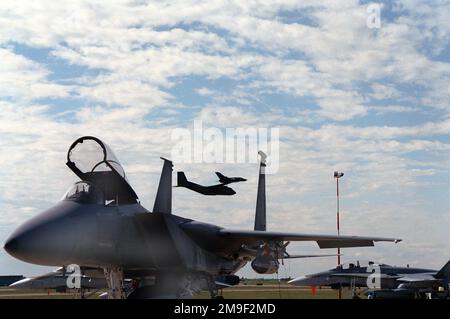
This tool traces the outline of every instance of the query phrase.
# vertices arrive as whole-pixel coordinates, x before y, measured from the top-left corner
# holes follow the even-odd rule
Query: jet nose
[[[11,256],[23,261],[32,263],[43,264],[47,256],[52,253],[57,243],[61,242],[60,238],[49,238],[54,234],[56,229],[50,225],[46,225],[46,223],[41,221],[41,217],[37,216],[21,224],[10,236],[5,243],[4,246],[5,251]]]
[[[13,232],[4,244],[4,248],[8,254],[20,260],[30,263],[51,266],[63,264],[62,260],[66,261],[74,256],[79,250],[81,239],[84,235],[87,238],[93,238],[92,234],[96,235],[96,226],[92,223],[86,223],[87,226],[83,228],[83,235],[80,228],[73,226],[79,224],[79,221],[88,216],[92,219],[97,215],[84,213],[84,207],[77,203],[62,201],[56,205],[24,222]],[[86,236],[87,231],[92,235]]]
[[[10,255],[14,255],[18,250],[19,249],[18,245],[18,241],[16,237],[14,236],[10,238],[9,238],[4,245],[5,252],[6,250]]]
[[[9,285],[8,287],[19,289],[24,288],[24,286],[26,286],[32,283],[30,278],[26,278],[15,282]]]
[[[16,231],[8,238],[4,245],[4,250],[10,255],[16,258],[23,260],[23,255],[28,252],[29,241],[28,238],[27,234],[24,234],[20,232]]]
[[[291,280],[288,282],[289,284],[298,285],[300,284],[308,278],[305,276],[301,276],[296,278],[292,280]]]

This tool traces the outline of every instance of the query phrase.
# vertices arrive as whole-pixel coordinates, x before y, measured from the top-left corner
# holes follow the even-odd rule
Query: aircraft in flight
[[[229,177],[225,176],[219,172],[216,172],[216,174],[219,178],[220,184],[215,185],[207,186],[200,185],[192,182],[187,179],[184,172],[177,172],[177,187],[184,187],[204,195],[214,196],[217,195],[233,195],[237,193],[234,190],[226,185],[237,182],[246,181],[246,179],[239,177]]]
[[[362,266],[359,261],[355,263],[342,264],[330,270],[308,275],[302,276],[289,281],[290,284],[300,286],[328,286],[334,289],[338,289],[341,287],[351,287],[355,299],[357,297],[356,288],[368,288],[369,292],[369,296],[383,298],[407,298],[422,297],[425,293],[438,291],[439,287],[450,290],[450,260],[439,270],[435,270],[409,267],[400,267],[383,264],[379,264],[371,262]]]
[[[219,172],[214,173],[217,175],[221,184],[226,185],[232,183],[239,182],[243,182],[247,181],[247,179],[240,177],[229,177],[225,176]]]
[[[262,152],[260,168],[254,230],[229,229],[172,214],[172,161],[162,158],[164,163],[152,212],[142,206],[135,192],[129,183],[122,166],[108,146],[97,137],[85,136],[76,140],[70,147],[67,154],[67,166],[80,178],[57,204],[20,225],[6,241],[4,248],[9,254],[25,262],[49,266],[61,266],[76,265],[103,269],[108,288],[108,298],[114,299],[129,298],[190,298],[196,292],[208,290],[213,298],[217,296],[218,286],[215,279],[220,277],[223,284],[236,282],[236,272],[250,262],[255,272],[271,274],[278,271],[278,260],[289,256],[285,249],[289,241],[316,241],[320,248],[355,247],[373,246],[377,241],[400,242],[398,238],[343,236],[266,231],[265,156]],[[136,283],[131,291],[126,290],[125,280],[131,280]]]

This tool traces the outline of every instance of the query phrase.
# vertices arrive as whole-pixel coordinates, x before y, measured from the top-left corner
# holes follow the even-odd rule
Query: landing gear
[[[213,299],[224,299],[222,293],[222,289],[219,289],[214,280],[215,279],[211,277],[207,277],[207,282],[208,290],[210,294],[210,298]]]
[[[168,271],[166,272],[160,272],[155,274],[155,280],[153,284],[141,283],[138,288],[132,291],[128,296],[129,299],[191,299],[194,292],[200,291],[195,285],[196,279],[191,277],[190,274],[183,272]]]
[[[79,298],[82,299],[87,299],[94,295],[97,291],[98,290],[90,291],[90,289],[80,288],[78,289],[76,289],[73,294],[73,299],[77,299],[79,293]]]
[[[350,287],[350,288],[352,292],[352,299],[359,299],[359,298],[356,291],[356,278],[351,278]]]
[[[356,278],[352,278],[350,284],[350,288],[352,293],[351,298],[354,299],[361,299],[361,293],[362,295],[367,289],[360,290],[358,293],[356,283]]]
[[[105,276],[108,286],[108,299],[124,299],[127,297],[125,291],[124,287],[123,270],[119,267],[115,267],[117,268],[104,268],[104,272]]]

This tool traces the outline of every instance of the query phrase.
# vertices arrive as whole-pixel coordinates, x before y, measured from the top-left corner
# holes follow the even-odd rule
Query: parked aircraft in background
[[[356,288],[369,288],[369,296],[381,298],[412,298],[420,296],[424,296],[424,293],[437,292],[441,286],[441,290],[448,290],[450,281],[450,260],[442,269],[436,270],[408,267],[400,267],[370,262],[366,265],[361,265],[359,262],[340,265],[331,270],[303,276],[293,279],[288,283],[300,286],[327,286],[337,289],[341,287],[348,287],[352,288],[355,296]]]
[[[70,271],[66,271],[66,267],[61,267],[53,271],[39,276],[24,278],[13,283],[8,286],[15,289],[28,290],[47,290],[54,289],[58,292],[65,292],[71,288],[79,292],[81,297],[85,298],[85,292],[91,290],[107,289],[107,284],[102,269],[86,268],[79,274],[79,278],[71,278],[70,276],[76,277],[76,275]],[[79,280],[77,288],[74,281]],[[75,286],[68,285],[68,280]]]

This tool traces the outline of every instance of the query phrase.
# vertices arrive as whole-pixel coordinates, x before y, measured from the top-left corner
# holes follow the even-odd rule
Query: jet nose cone
[[[24,278],[26,279],[22,279],[13,283],[8,286],[9,287],[19,289],[23,287],[25,285],[29,284],[31,280],[29,279],[31,278]]]
[[[301,276],[299,277],[298,277],[292,280],[288,281],[289,284],[297,285],[299,284],[306,279],[306,276]]]
[[[17,229],[7,240],[4,245],[4,248],[7,253],[13,257],[26,262],[40,264],[44,264],[43,262],[52,251],[59,240],[50,241],[47,237],[47,232],[51,235],[51,230],[47,231],[47,229],[36,226],[26,222]]]
[[[11,255],[13,255],[18,251],[19,247],[17,238],[14,236],[8,239],[4,245],[4,249]]]
[[[47,255],[52,248],[54,248],[54,243],[58,243],[58,240],[51,241],[46,237],[51,234],[51,229],[40,224],[38,220],[32,219],[27,221],[18,227],[10,236],[4,244],[4,248],[7,253],[15,258],[26,262],[37,263],[36,261]]]
[[[12,256],[25,262],[43,265],[55,265],[62,264],[60,260],[65,260],[72,257],[74,251],[82,237],[80,230],[73,225],[79,220],[77,216],[87,216],[82,214],[82,207],[77,203],[63,201],[51,208],[35,216],[21,224],[10,236],[4,245],[4,249]]]

